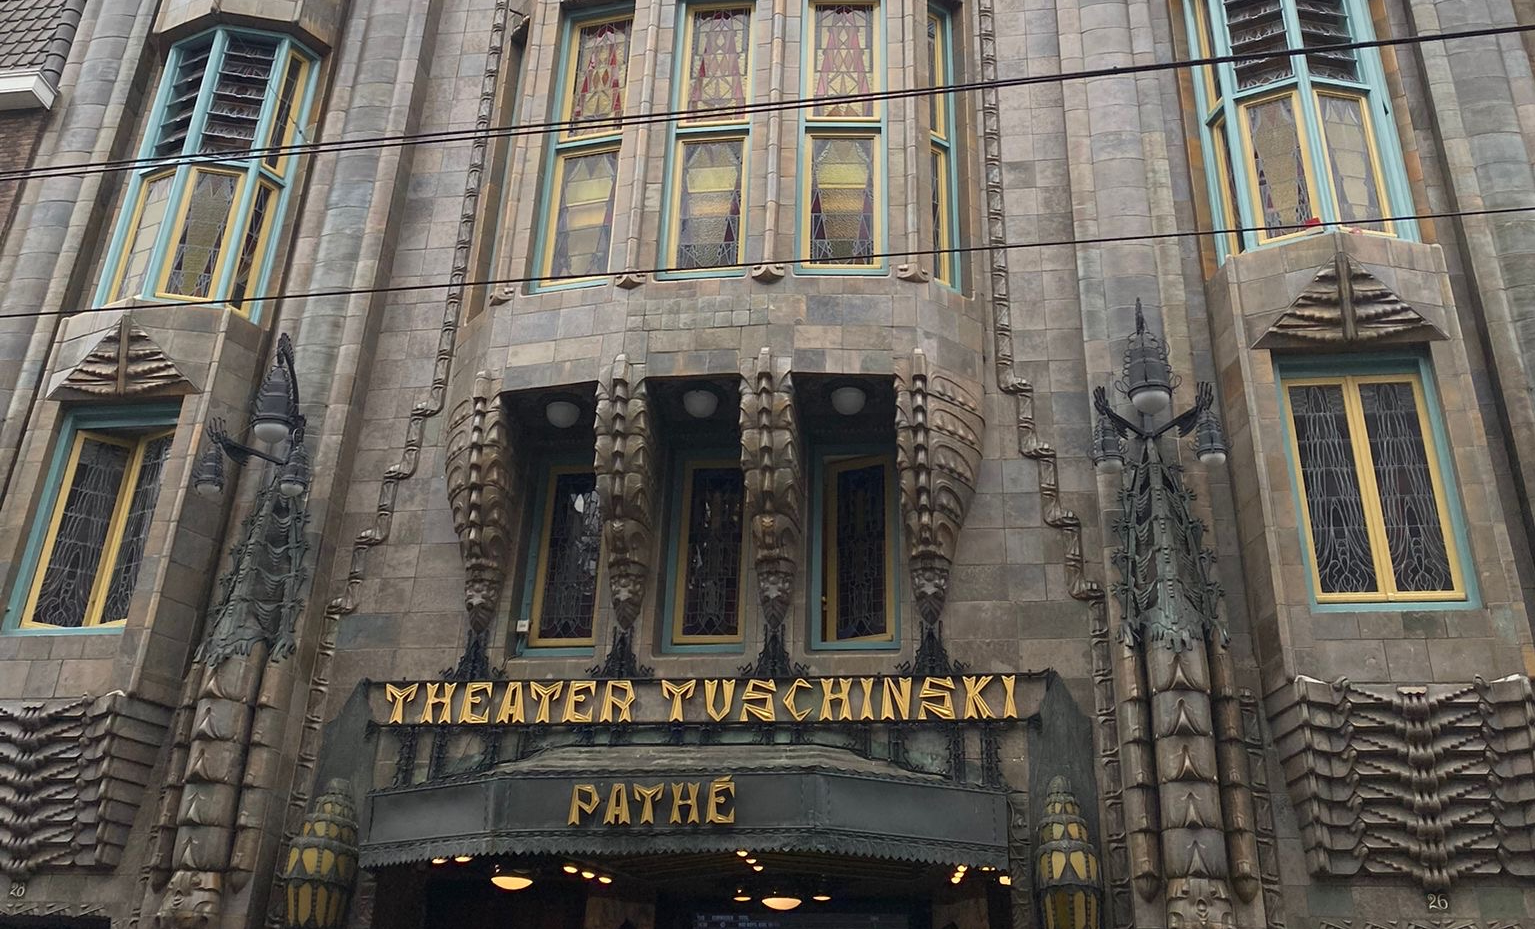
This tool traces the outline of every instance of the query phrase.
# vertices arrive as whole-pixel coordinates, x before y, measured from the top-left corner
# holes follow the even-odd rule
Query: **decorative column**
[[[607,576],[614,616],[614,631],[608,657],[591,672],[604,677],[642,676],[633,648],[634,627],[643,606],[652,569],[655,495],[653,438],[646,390],[625,355],[619,354],[597,389],[595,474],[603,524]]]

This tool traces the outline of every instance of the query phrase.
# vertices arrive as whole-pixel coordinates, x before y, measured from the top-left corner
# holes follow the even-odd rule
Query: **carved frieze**
[[[945,670],[946,657],[933,664],[942,651],[940,619],[947,596],[950,570],[957,543],[975,488],[981,455],[982,420],[978,386],[950,373],[932,370],[924,352],[915,350],[904,370],[897,374],[896,439],[900,497],[915,605],[923,624],[916,668],[921,671]]]
[[[764,624],[764,644],[756,664],[748,670],[757,675],[771,676],[790,675],[793,671],[783,635],[800,567],[799,558],[803,536],[802,512],[804,489],[794,389],[790,373],[774,374],[772,353],[766,346],[760,351],[752,378],[742,382],[740,421],[746,509],[754,542],[758,596]]]
[[[1418,342],[1447,339],[1445,333],[1399,297],[1377,277],[1344,252],[1339,251],[1331,262],[1320,269],[1315,277],[1271,327],[1259,338],[1254,347],[1264,349],[1311,348],[1324,344],[1344,345],[1384,342]]]
[[[652,569],[655,492],[655,449],[646,388],[625,356],[619,355],[597,389],[595,474],[602,515],[606,571],[615,621],[614,640],[608,658],[601,667],[604,675],[634,675],[633,628],[643,606]]]
[[[1301,817],[1309,868],[1318,876],[1342,877],[1363,874],[1407,876],[1429,891],[1442,891],[1468,876],[1505,874],[1525,878],[1535,876],[1535,708],[1530,679],[1517,675],[1497,680],[1439,684],[1358,683],[1344,679],[1331,683],[1300,675],[1292,684],[1289,703],[1275,717],[1276,738],[1293,799]]]
[[[126,397],[140,399],[189,394],[197,390],[162,348],[141,328],[135,324],[129,314],[124,313],[118,321],[58,384],[50,394],[51,399],[93,399],[105,397]]]

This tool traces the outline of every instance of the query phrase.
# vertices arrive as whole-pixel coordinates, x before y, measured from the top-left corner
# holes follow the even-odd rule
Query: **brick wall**
[[[36,148],[47,113],[43,109],[16,113],[0,113],[0,172],[7,172],[28,167]],[[14,181],[0,181],[0,241],[9,232],[22,183]]]

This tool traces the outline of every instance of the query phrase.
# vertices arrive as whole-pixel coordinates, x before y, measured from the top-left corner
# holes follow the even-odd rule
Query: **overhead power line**
[[[721,116],[736,116],[770,112],[964,93],[993,88],[1000,89],[1084,79],[1133,75],[1274,58],[1417,45],[1428,42],[1498,37],[1535,31],[1535,23],[1321,45],[1125,66],[1116,66],[1031,76],[844,95],[790,98],[786,100],[642,113],[611,121],[618,126]],[[134,158],[36,167],[0,172],[0,182],[59,177],[79,177],[113,172],[192,165],[277,155],[308,155],[455,142],[545,134],[592,125],[593,120],[559,120],[493,127],[367,137],[254,148],[237,153],[198,154],[165,158]]]
[[[609,270],[596,274],[507,277],[454,282],[450,280],[369,288],[351,288],[289,293],[277,293],[244,298],[246,303],[272,303],[285,300],[381,295],[461,288],[563,283],[615,277],[620,274],[650,275],[750,269],[764,263],[759,260],[738,262],[699,268],[668,266],[634,270]],[[1298,231],[1317,228],[1314,222],[1217,229],[1069,238],[1028,242],[973,245],[953,248],[890,251],[861,256],[872,261],[942,255],[965,255],[983,252],[1069,246],[1104,245],[1173,239],[1237,235],[1250,232]],[[1367,222],[1370,226],[1397,222],[1498,216],[1535,212],[1535,205],[1431,212],[1389,216]],[[97,306],[76,310],[49,310],[2,314],[0,319],[56,316],[116,309],[130,310],[190,306],[226,306],[226,300],[205,299],[135,303],[130,306]],[[806,258],[787,258],[780,263],[814,265]]]

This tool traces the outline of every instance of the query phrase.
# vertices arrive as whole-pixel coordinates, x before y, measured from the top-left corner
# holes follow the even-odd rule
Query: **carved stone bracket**
[[[1381,342],[1400,343],[1446,340],[1447,334],[1402,300],[1378,278],[1343,251],[1339,251],[1331,262],[1320,269],[1312,281],[1295,299],[1290,306],[1256,342],[1253,347],[1263,349],[1301,349],[1330,344],[1338,346]]]
[[[785,625],[800,567],[798,562],[803,536],[804,487],[793,381],[789,373],[775,374],[770,348],[761,348],[752,378],[742,382],[740,424],[746,507],[755,546],[758,595],[763,618],[764,642],[756,663],[743,668],[743,672],[766,677],[802,675],[805,669],[790,662],[785,640]]]
[[[178,396],[197,392],[197,388],[183,373],[160,345],[125,312],[100,340],[58,383],[49,395],[51,399],[94,399],[104,397],[129,397],[137,399]]]
[[[511,555],[516,484],[516,462],[499,396],[490,377],[482,372],[475,379],[472,395],[456,406],[450,419],[446,461],[447,492],[465,569],[465,603],[469,623],[462,665],[466,676],[482,677],[486,660],[486,641],[502,592]]]
[[[958,539],[974,491],[981,457],[980,437],[985,426],[980,412],[979,387],[946,372],[932,372],[925,354],[920,349],[913,352],[905,371],[897,374],[896,439],[900,497],[915,603],[922,625],[918,652],[913,666],[916,673],[945,673],[952,668],[942,642],[941,617],[947,594],[950,570]]]
[[[655,450],[645,385],[636,376],[634,367],[623,354],[616,357],[607,376],[597,388],[595,473],[603,523],[607,575],[615,621],[613,651],[628,650],[632,656],[632,632],[644,602],[652,569],[655,492]],[[604,667],[614,662],[611,654]],[[628,667],[621,660],[615,667]]]
[[[1428,891],[1445,891],[1464,876],[1504,874],[1524,878],[1535,877],[1535,703],[1529,678],[1517,675],[1495,680],[1437,684],[1356,683],[1343,678],[1333,684],[1300,675],[1293,681],[1288,703],[1275,714],[1276,741],[1302,827],[1310,871],[1319,876],[1344,877],[1362,873],[1410,877]]]
[[[785,265],[774,262],[755,265],[750,269],[750,275],[754,280],[764,283],[775,283],[783,279],[786,275]]]

